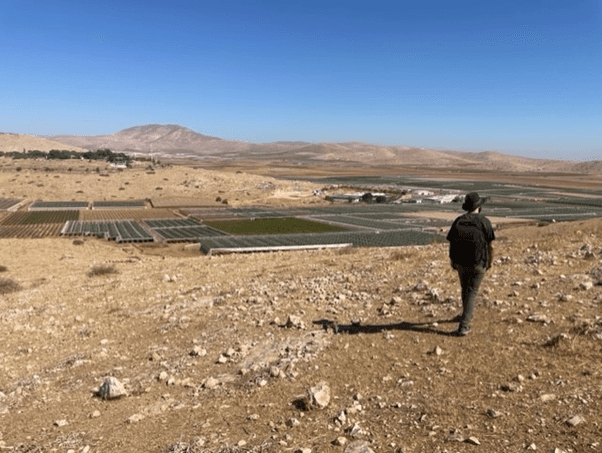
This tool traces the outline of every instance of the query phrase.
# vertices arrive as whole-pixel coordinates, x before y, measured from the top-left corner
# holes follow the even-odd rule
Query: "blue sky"
[[[131,126],[153,123],[179,124],[208,135],[256,143],[289,140],[340,142],[349,141],[475,151],[492,150],[528,156],[602,161],[602,0],[410,1],[274,1],[182,0],[133,2],[106,0],[1,0],[0,11],[0,132],[90,135],[110,134]]]

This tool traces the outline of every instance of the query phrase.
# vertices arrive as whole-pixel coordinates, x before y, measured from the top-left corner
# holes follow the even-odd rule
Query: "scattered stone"
[[[207,350],[204,348],[200,346],[194,346],[191,352],[190,351],[190,356],[197,357],[203,357],[207,355]]]
[[[99,418],[101,415],[100,411],[96,410],[94,412],[90,414],[90,418]]]
[[[370,446],[369,442],[365,441],[356,441],[352,442],[345,448],[344,453],[374,453],[374,450],[371,449]]]
[[[341,437],[337,437],[332,443],[336,446],[342,446],[346,445],[348,441],[347,440],[345,437],[339,436]]]
[[[442,355],[443,351],[439,346],[436,346],[433,350],[428,353],[428,354],[433,355],[439,356]]]
[[[287,328],[294,328],[298,329],[303,330],[306,328],[305,324],[300,317],[293,315],[289,315],[285,324],[286,329]]]
[[[203,388],[208,389],[214,389],[218,386],[220,385],[220,381],[212,377],[208,377],[203,384]]]
[[[157,379],[162,382],[164,382],[168,380],[169,378],[169,376],[167,372],[165,371],[161,371],[157,378]]]
[[[556,399],[556,395],[554,394],[543,394],[538,398],[543,402],[548,402],[552,401]]]
[[[310,448],[298,448],[294,450],[294,453],[312,453],[312,449]]]
[[[137,423],[144,419],[145,417],[144,415],[140,413],[136,413],[129,417],[126,421],[129,424]]]
[[[347,419],[347,417],[345,411],[341,411],[337,417],[335,417],[335,422],[338,422],[339,425],[342,425],[346,423]]]
[[[286,421],[286,425],[290,428],[293,428],[298,426],[302,424],[301,423],[298,419],[294,418],[291,418]]]
[[[63,427],[68,425],[68,424],[67,420],[63,419],[59,420],[57,420],[54,422],[54,426],[59,427]]]
[[[330,388],[326,383],[322,381],[315,386],[310,388],[308,392],[309,405],[321,409],[323,409],[327,407],[330,401]]]
[[[558,301],[563,302],[570,302],[573,298],[573,296],[569,294],[568,295],[566,294],[560,293],[556,295]]]
[[[579,289],[587,291],[592,289],[594,287],[594,283],[591,281],[587,281],[580,283],[579,288]]]
[[[574,427],[584,422],[585,421],[584,417],[580,415],[577,415],[572,417],[566,421],[567,425]]]
[[[520,392],[523,390],[522,386],[514,383],[507,383],[509,384],[504,384],[500,386],[501,390],[502,390],[506,392]]]
[[[116,378],[111,376],[106,378],[100,386],[96,395],[103,399],[115,399],[119,398],[123,396],[127,396],[127,392],[125,388],[121,382]]]
[[[465,440],[460,431],[456,429],[455,429],[451,431],[449,437],[448,436],[448,441],[453,442],[464,442]]]
[[[348,434],[355,438],[362,436],[364,433],[362,429],[359,424],[359,423],[356,422],[345,430]]]
[[[532,443],[527,446],[527,450],[531,450],[533,451],[537,450],[536,444],[534,443]]]
[[[544,315],[535,313],[530,315],[526,318],[526,321],[531,322],[546,324],[550,324],[551,320]]]
[[[346,416],[347,415],[354,415],[363,410],[362,406],[359,402],[358,400],[354,400],[352,404],[352,405],[345,409]]]
[[[472,436],[465,439],[466,444],[467,443],[469,443],[469,444],[478,446],[482,444],[480,442],[476,437]]]
[[[403,304],[403,298],[399,296],[395,296],[391,298],[390,305],[395,305],[399,306]]]
[[[548,347],[556,347],[563,341],[567,339],[568,339],[568,335],[564,333],[560,333],[547,339],[546,342],[544,342],[543,346]]]
[[[492,408],[488,408],[487,411],[487,415],[491,417],[492,418],[497,418],[501,416],[502,414],[502,413]]]

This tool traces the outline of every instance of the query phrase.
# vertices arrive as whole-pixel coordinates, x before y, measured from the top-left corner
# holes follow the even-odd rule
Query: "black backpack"
[[[488,246],[484,230],[484,225],[480,218],[476,215],[468,214],[458,218],[455,223],[455,228],[451,233],[449,238],[450,242],[450,259],[456,264],[465,266],[486,265],[488,258]]]

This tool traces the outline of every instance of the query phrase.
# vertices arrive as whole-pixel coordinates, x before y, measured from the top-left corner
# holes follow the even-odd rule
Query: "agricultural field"
[[[72,210],[64,210],[62,211],[18,211],[12,213],[2,220],[0,224],[5,225],[22,225],[39,224],[64,223],[69,220],[77,220],[80,212]]]
[[[92,222],[88,221],[73,221],[67,222],[60,234],[64,236],[95,236],[99,238],[103,238],[121,243],[136,242],[153,242],[154,238],[151,233],[136,221],[123,220],[123,221]]]
[[[67,210],[86,209],[89,207],[89,203],[84,201],[46,201],[36,200],[29,206],[29,210],[33,211],[38,210]]]
[[[244,252],[247,250],[268,249],[275,249],[329,245],[347,245],[357,247],[391,247],[413,245],[422,245],[431,244],[444,241],[441,235],[411,229],[404,230],[375,233],[366,231],[352,231],[333,233],[309,234],[285,234],[236,236],[208,237],[199,238],[202,253],[211,254],[226,249],[230,251]]]
[[[0,198],[0,211],[2,211],[7,210],[20,203],[23,200],[16,199],[4,198]]]
[[[145,200],[129,200],[127,201],[94,201],[92,204],[92,209],[115,209],[138,208],[146,208],[147,204]]]
[[[174,210],[158,208],[160,209],[116,209],[84,210],[80,212],[79,220],[86,221],[97,221],[120,220],[137,220],[154,219],[177,218],[178,214]]]
[[[342,231],[347,228],[322,222],[290,217],[284,217],[282,218],[272,218],[250,219],[221,221],[217,220],[213,220],[205,222],[206,225],[221,231],[234,235],[246,235],[269,234],[279,235],[282,234],[307,233],[322,233],[338,231]]]

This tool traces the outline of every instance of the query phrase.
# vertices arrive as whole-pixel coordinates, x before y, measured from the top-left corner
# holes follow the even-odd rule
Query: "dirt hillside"
[[[81,152],[85,152],[86,149],[64,143],[23,134],[14,134],[0,133],[0,151],[5,152],[11,152],[15,151],[20,152],[32,150],[35,150],[47,152],[53,149],[60,150],[69,150]]]
[[[602,285],[602,220],[496,230],[496,262],[485,278],[471,334],[461,339],[450,335],[459,306],[459,284],[448,262],[446,244],[388,249],[355,249],[204,257],[180,245],[164,246],[118,245],[98,239],[0,239],[0,450],[12,452],[348,452],[593,452],[602,450]],[[167,168],[148,175],[144,169],[101,177],[74,166],[71,171],[24,168],[17,172],[2,161],[2,193],[34,198],[125,195],[143,199],[159,185],[168,195],[224,193],[238,202],[274,202],[269,182],[290,194],[308,194],[300,200],[311,200],[311,186],[248,175],[228,175],[183,168]],[[121,397],[100,398],[98,390],[109,376],[118,380]]]

